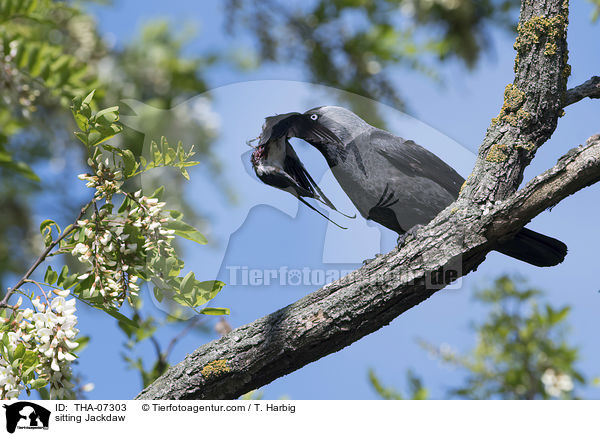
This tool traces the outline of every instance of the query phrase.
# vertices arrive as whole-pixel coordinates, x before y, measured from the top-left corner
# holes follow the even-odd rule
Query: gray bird
[[[335,178],[364,218],[374,221],[402,235],[416,226],[426,224],[457,198],[464,179],[452,168],[435,155],[417,144],[372,126],[351,111],[341,107],[324,106],[309,110],[303,114],[293,113],[293,116],[280,116],[270,128],[286,138],[294,136],[304,139],[319,150],[326,160]],[[498,245],[496,251],[536,266],[553,266],[563,261],[567,251],[566,245],[558,240],[524,228],[514,238]],[[315,132],[323,129],[335,135],[334,139],[320,137],[314,140]]]
[[[298,113],[290,113],[266,118],[261,134],[258,139],[258,143],[251,156],[251,163],[258,178],[264,183],[290,193],[307,206],[337,226],[344,229],[307,202],[303,197],[312,198],[320,202],[335,211],[349,218],[355,218],[339,212],[333,204],[325,195],[307,171],[295,152],[288,140],[287,132],[317,144],[327,141],[333,143],[338,139],[325,128],[319,125],[305,126],[303,133],[290,128],[290,123],[302,124],[301,120],[296,120],[296,116],[303,116]]]

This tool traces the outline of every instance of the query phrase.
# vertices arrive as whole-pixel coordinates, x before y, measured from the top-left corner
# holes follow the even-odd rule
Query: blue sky
[[[433,360],[416,343],[417,338],[467,351],[476,341],[468,323],[483,317],[483,308],[472,300],[473,291],[503,273],[519,274],[529,279],[530,284],[546,291],[551,304],[573,306],[570,318],[572,343],[582,346],[580,369],[591,378],[599,375],[600,352],[596,333],[600,326],[600,291],[599,258],[595,249],[600,243],[597,230],[600,187],[593,185],[536,218],[528,227],[558,238],[569,245],[569,254],[564,263],[554,268],[539,269],[492,252],[476,272],[463,279],[459,289],[446,289],[396,319],[388,326],[335,353],[305,367],[260,389],[270,400],[286,395],[294,399],[376,399],[367,379],[367,369],[373,368],[385,384],[404,389],[407,368],[422,376],[434,399],[442,397],[446,389],[458,385],[463,374]],[[321,104],[336,104],[336,95],[302,83],[303,71],[290,66],[266,66],[246,74],[224,66],[211,71],[209,79],[222,131],[228,132],[216,142],[216,152],[236,157],[230,179],[246,201],[228,217],[226,203],[208,187],[203,174],[192,172],[192,183],[182,195],[210,206],[214,222],[209,236],[215,241],[215,247],[186,246],[186,263],[199,277],[213,272],[226,283],[231,281],[227,265],[261,269],[341,269],[357,267],[352,259],[375,250],[389,248],[396,236],[355,220],[348,233],[334,233],[324,220],[303,206],[299,208],[291,196],[263,186],[249,175],[238,160],[248,150],[243,141],[257,135],[264,117],[278,112],[301,111]],[[513,38],[492,30],[494,54],[484,57],[474,72],[452,62],[443,66],[444,85],[437,84],[421,75],[401,69],[391,70],[416,119],[382,106],[392,132],[415,140],[439,154],[465,176],[491,118],[498,114],[505,85],[513,81]],[[191,52],[226,47],[222,30],[223,14],[218,1],[146,1],[142,10],[139,2],[117,0],[112,7],[93,6],[101,31],[122,44],[134,35],[143,23],[155,18],[167,18],[173,23],[194,22],[200,30],[187,49]],[[111,320],[81,307],[80,330],[92,336],[92,342],[82,354],[77,369],[97,386],[88,396],[93,399],[131,398],[141,390],[137,372],[127,369],[120,355],[123,336]],[[235,328],[278,309],[315,290],[318,286],[227,286],[213,304],[231,308],[230,322]],[[600,103],[587,100],[568,108],[553,138],[541,148],[525,175],[525,182],[554,164],[557,158],[599,130]],[[573,1],[569,30],[570,62],[573,66],[570,87],[600,73],[600,47],[590,43],[600,29],[589,21],[591,8],[587,2]],[[326,167],[314,150],[298,142],[296,148],[315,178],[324,175],[323,186],[340,209],[348,212],[352,206],[327,178]],[[216,334],[186,336],[176,347],[171,361],[175,364],[204,342],[216,338]],[[165,343],[178,331],[171,325],[159,333]],[[139,354],[153,359],[151,344],[141,344]],[[597,388],[585,392],[589,398],[600,398]],[[328,247],[328,258],[324,260],[324,246]]]

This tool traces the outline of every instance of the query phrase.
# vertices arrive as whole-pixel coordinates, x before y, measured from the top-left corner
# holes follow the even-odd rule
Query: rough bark
[[[459,201],[470,204],[501,200],[513,193],[521,183],[524,170],[534,156],[537,149],[550,138],[556,127],[558,118],[561,114],[566,91],[566,84],[570,71],[566,38],[566,31],[568,20],[568,0],[523,0],[515,45],[516,52],[514,82],[506,86],[503,105],[498,116],[494,118],[479,149],[478,156],[473,172],[464,185]]]
[[[413,237],[408,237],[401,249],[396,249],[369,262],[360,269],[280,310],[234,330],[220,339],[202,346],[140,393],[137,399],[218,399],[235,398],[248,391],[260,387],[313,361],[339,350],[387,324],[403,312],[415,306],[452,281],[476,269],[496,243],[514,234],[538,214],[570,195],[600,179],[600,135],[590,138],[587,145],[572,150],[558,161],[557,165],[534,179],[516,193],[525,168],[534,156],[535,152],[553,133],[559,116],[569,97],[566,91],[567,67],[566,27],[568,2],[563,0],[525,1],[521,8],[514,82],[507,87],[503,109],[488,129],[473,172],[465,184],[458,199]]]

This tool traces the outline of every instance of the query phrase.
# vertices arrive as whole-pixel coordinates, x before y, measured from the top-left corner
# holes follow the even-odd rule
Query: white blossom
[[[544,385],[544,388],[547,394],[553,397],[560,397],[564,393],[572,391],[574,387],[573,382],[570,376],[566,374],[561,373],[557,373],[554,369],[548,367],[542,376],[541,380]]]

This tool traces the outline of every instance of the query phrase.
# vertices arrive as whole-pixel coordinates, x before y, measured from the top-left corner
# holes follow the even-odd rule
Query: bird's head
[[[304,114],[313,121],[320,124],[328,129],[336,135],[341,141],[345,145],[349,144],[352,140],[362,133],[369,127],[368,123],[351,111],[342,107],[336,106],[323,106],[311,109]]]

